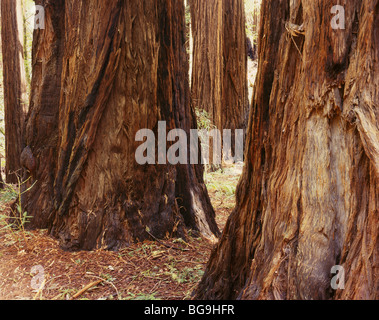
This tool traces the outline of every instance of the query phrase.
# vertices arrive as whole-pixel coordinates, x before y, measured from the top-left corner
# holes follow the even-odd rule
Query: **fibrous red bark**
[[[378,260],[379,175],[378,158],[379,138],[378,93],[379,83],[379,1],[341,1],[345,11],[346,29],[333,29],[331,22],[333,18],[331,1],[319,0],[286,1],[266,0],[262,4],[259,44],[259,66],[248,129],[246,165],[237,192],[237,206],[229,219],[219,244],[212,254],[203,279],[196,291],[196,297],[200,299],[356,299],[378,299]],[[334,290],[331,286],[332,268],[340,264],[345,270],[345,289]]]
[[[194,108],[207,111],[210,116],[213,125],[222,132],[225,128],[231,130],[232,136],[232,154],[234,154],[235,130],[242,130],[246,129],[249,106],[247,80],[247,65],[245,19],[244,2],[240,0],[212,0],[208,1],[196,0],[190,0],[193,41],[193,62],[191,86],[192,103]],[[224,150],[227,154],[229,150]]]
[[[24,35],[23,26],[23,20],[21,4],[21,0],[3,0],[1,3],[1,32],[2,44],[3,66],[4,108],[6,168],[5,166],[6,179],[8,183],[17,183],[17,175],[21,174],[20,170],[21,168],[20,157],[23,147],[23,127],[28,107],[26,79],[24,61],[23,39]]]
[[[139,165],[134,158],[139,144],[134,138],[140,129],[150,129],[157,134],[159,121],[165,121],[168,129],[180,128],[188,132],[196,122],[189,105],[188,60],[185,48],[184,27],[184,3],[166,0],[148,2],[132,1],[99,1],[81,2],[66,0],[47,11],[48,28],[44,33],[36,35],[35,50],[58,50],[54,57],[45,55],[41,58],[56,66],[41,77],[60,75],[56,83],[48,83],[56,90],[54,104],[59,101],[52,118],[53,124],[49,129],[53,148],[48,151],[40,145],[43,136],[35,138],[32,132],[47,127],[46,120],[32,112],[39,108],[36,104],[30,113],[28,141],[38,164],[33,180],[38,184],[26,197],[25,203],[28,213],[34,216],[32,227],[48,226],[52,234],[60,239],[63,247],[71,250],[100,248],[116,249],[130,242],[149,238],[150,234],[158,238],[177,235],[185,236],[186,228],[191,228],[210,238],[218,235],[218,229],[214,219],[214,213],[202,179],[202,167],[187,165]],[[47,99],[52,93],[46,88],[39,94]],[[47,172],[41,159],[46,159],[49,167]],[[39,38],[45,36],[49,42],[39,43]],[[61,17],[57,21],[52,18],[59,12]],[[35,100],[39,97],[36,87]]]

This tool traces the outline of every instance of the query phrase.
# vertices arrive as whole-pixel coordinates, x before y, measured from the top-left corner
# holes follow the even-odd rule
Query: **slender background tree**
[[[17,183],[17,178],[16,174],[21,174],[20,170],[21,168],[20,158],[23,147],[23,126],[28,108],[27,93],[27,84],[25,72],[23,42],[24,44],[24,33],[23,18],[21,0],[1,0],[1,32],[2,44],[4,104],[5,132],[5,146],[6,168],[5,166],[6,180],[9,183]]]
[[[246,129],[249,106],[247,80],[247,65],[245,19],[244,0],[212,0],[208,1],[196,0],[190,0],[191,20],[193,43],[193,61],[191,87],[192,103],[195,109],[207,111],[213,123],[219,130],[228,129],[232,130],[232,150],[234,150],[234,134],[236,129]]]

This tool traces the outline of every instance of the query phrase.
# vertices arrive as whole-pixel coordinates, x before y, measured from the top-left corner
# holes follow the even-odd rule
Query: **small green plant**
[[[125,298],[123,299],[128,300],[133,300],[138,301],[138,300],[142,301],[157,300],[162,300],[156,297],[157,292],[151,293],[137,293],[127,292],[127,294]]]
[[[108,274],[105,274],[103,273],[99,276],[102,278],[106,281],[108,282],[112,282],[116,280],[116,277],[115,279],[112,275]]]
[[[175,281],[180,284],[191,282],[196,283],[200,280],[204,273],[202,266],[203,265],[198,265],[194,267],[185,267],[179,270],[174,264],[172,261],[171,264],[165,264],[168,270],[164,274],[171,276],[172,280]]]
[[[198,132],[201,143],[202,149],[204,150],[208,150],[211,148],[213,148],[210,144],[209,136],[208,136],[211,131],[218,128],[213,124],[211,117],[211,116],[207,111],[202,109],[196,108],[195,111],[197,120],[197,124]],[[210,172],[218,170],[220,166],[219,165],[211,164],[207,164],[205,165],[204,176],[204,181],[207,181],[207,175],[210,170]]]
[[[253,44],[257,44],[258,37],[258,33],[260,14],[260,10],[261,0],[245,0],[245,9],[246,31],[246,36],[251,39],[251,40]]]
[[[195,113],[196,113],[197,121],[197,125],[199,130],[211,130],[216,128],[213,124],[211,119],[211,115],[205,110],[196,108]]]
[[[73,296],[76,291],[74,288],[63,288],[59,290],[61,291],[60,294],[57,296],[56,296],[54,300],[58,300],[58,299],[62,300],[62,299],[66,300],[70,300],[72,296]]]
[[[1,190],[0,193],[0,202],[2,203],[6,203],[6,204],[17,199],[17,193],[13,187],[11,187],[5,186],[5,189]]]
[[[26,234],[25,226],[32,217],[27,215],[27,211],[24,211],[22,205],[22,195],[28,192],[34,187],[35,183],[29,187],[22,191],[24,185],[28,182],[30,178],[24,181],[23,182],[21,178],[16,172],[17,181],[18,181],[16,185],[5,183],[5,190],[1,194],[1,200],[10,202],[8,201],[16,200],[15,204],[15,208],[10,208],[12,214],[11,216],[1,215],[0,218],[0,231],[5,230],[9,231],[13,236],[17,244],[21,242],[19,235],[21,235],[22,239],[23,239],[27,249],[29,248],[27,239]]]

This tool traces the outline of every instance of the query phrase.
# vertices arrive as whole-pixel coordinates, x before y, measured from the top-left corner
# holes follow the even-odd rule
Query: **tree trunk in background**
[[[34,16],[30,16],[31,13],[29,12],[27,4],[27,0],[21,0],[22,11],[23,27],[23,47],[24,51],[23,52],[24,58],[25,76],[27,87],[28,94],[30,92],[31,78],[31,67],[29,61],[31,59],[30,54],[31,51],[29,42],[30,34],[31,33],[28,29],[28,24],[30,20],[34,18]]]
[[[35,228],[48,227],[53,235],[60,238],[62,246],[69,250],[88,250],[99,248],[116,249],[132,241],[149,239],[149,233],[158,238],[178,235],[184,237],[188,227],[211,239],[219,234],[214,218],[214,213],[202,177],[202,167],[186,165],[138,165],[135,159],[136,149],[142,144],[134,140],[139,129],[152,129],[158,138],[158,121],[166,121],[167,129],[182,128],[188,133],[196,122],[189,103],[188,59],[185,46],[184,3],[169,0],[149,1],[99,1],[79,2],[72,0],[62,0],[46,11],[47,29],[35,35],[33,65],[33,77],[40,77],[39,82],[54,76],[54,81],[47,81],[45,87],[33,85],[32,101],[44,99],[50,113],[43,117],[39,111],[42,103],[34,103],[29,115],[27,140],[37,165],[31,183],[37,180],[37,185],[26,195],[24,201],[28,214],[34,216],[31,226]],[[50,66],[39,73],[39,61]],[[37,58],[38,52],[55,52]],[[42,144],[49,137],[49,148]],[[35,132],[41,132],[37,138]]]
[[[246,30],[245,9],[243,0],[223,0],[223,15],[224,19],[223,24],[223,70],[222,79],[223,83],[222,88],[222,104],[215,122],[216,126],[221,129],[232,129],[232,156],[234,153],[235,129],[246,129],[248,119],[249,103],[247,73],[247,63],[246,44],[247,46]]]
[[[193,62],[191,86],[192,104],[196,108],[207,111],[212,117],[213,122],[216,126],[221,119],[220,113],[222,104],[223,66],[223,0],[212,0],[208,1],[194,0],[190,0],[190,5],[192,26],[193,46]]]
[[[331,27],[332,18],[330,1],[322,0],[283,1],[265,0],[262,6],[259,43],[259,67],[248,130],[247,161],[237,192],[237,205],[227,224],[219,244],[212,254],[203,279],[196,291],[196,298],[201,299],[331,299],[378,299],[378,280],[379,146],[379,108],[379,0],[344,0],[346,29],[337,31]],[[335,291],[331,289],[332,269],[336,265],[344,266],[345,273],[345,289]]]
[[[234,129],[245,129],[249,104],[248,97],[245,19],[244,2],[240,0],[212,0],[208,1],[196,0],[190,0],[193,41],[194,45],[193,54],[193,65],[191,87],[192,101],[194,108],[207,111],[211,117],[213,124],[220,130],[231,129],[234,134]]]
[[[17,183],[17,177],[15,173],[21,174],[17,171],[21,169],[20,157],[23,146],[22,140],[23,132],[23,126],[28,106],[27,97],[27,91],[24,62],[23,57],[23,20],[21,4],[21,0],[1,0],[1,24],[2,42],[4,90],[4,105],[5,127],[6,179],[8,183]]]

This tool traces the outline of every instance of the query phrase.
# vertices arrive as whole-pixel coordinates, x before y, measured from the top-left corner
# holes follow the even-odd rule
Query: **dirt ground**
[[[135,244],[118,252],[112,252],[101,250],[90,252],[80,252],[72,253],[61,250],[56,239],[51,238],[45,230],[25,232],[25,239],[22,232],[13,233],[8,229],[0,230],[0,300],[32,300],[68,300],[75,299],[102,300],[118,299],[127,300],[183,300],[190,299],[194,288],[201,279],[210,254],[214,245],[206,240],[201,238],[189,237],[186,242],[180,239],[162,241],[162,243],[151,241]],[[207,185],[217,216],[217,222],[222,230],[235,204],[234,193],[242,168],[234,166],[226,169],[222,172],[210,173],[206,175]],[[0,205],[0,215],[6,215],[9,210],[9,202],[2,201]]]

